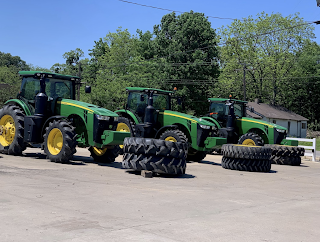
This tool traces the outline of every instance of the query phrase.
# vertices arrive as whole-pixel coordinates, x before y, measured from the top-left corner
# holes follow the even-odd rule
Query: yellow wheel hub
[[[123,123],[118,123],[116,131],[125,132],[130,132],[130,129],[127,124]],[[119,145],[120,148],[123,149],[123,145]]]
[[[242,144],[243,145],[252,146],[256,146],[255,142],[251,139],[245,139]]]
[[[63,137],[62,132],[57,128],[55,128],[50,131],[50,132],[47,139],[47,146],[49,151],[52,155],[56,155],[59,154],[62,149],[63,145]]]
[[[0,120],[0,144],[3,146],[8,146],[13,142],[15,135],[15,123],[13,118],[9,115],[4,115]]]
[[[92,147],[94,148],[92,149],[94,154],[98,156],[102,156],[106,153],[107,149],[108,148],[103,148],[101,149],[96,147]]]
[[[175,138],[171,136],[170,136],[166,138],[165,137],[165,141],[177,142],[176,138]]]

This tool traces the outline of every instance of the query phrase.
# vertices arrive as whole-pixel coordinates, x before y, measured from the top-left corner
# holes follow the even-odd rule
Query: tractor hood
[[[210,122],[200,118],[198,118],[194,116],[183,113],[178,112],[174,111],[166,110],[162,112],[164,113],[162,114],[166,115],[176,117],[184,119],[189,120],[194,123],[198,123],[202,125],[213,126],[214,126],[213,123]]]
[[[98,115],[114,117],[118,117],[119,116],[115,113],[111,111],[104,108],[100,107],[96,105],[91,104],[75,100],[69,99],[61,99],[61,100],[56,102],[59,104],[64,105],[72,107],[77,107],[83,109],[87,111]]]
[[[280,129],[283,130],[288,130],[285,127],[272,123],[265,121],[259,120],[252,118],[251,118],[244,117],[238,120],[241,120],[243,122],[247,122],[256,123],[268,126],[270,128]]]

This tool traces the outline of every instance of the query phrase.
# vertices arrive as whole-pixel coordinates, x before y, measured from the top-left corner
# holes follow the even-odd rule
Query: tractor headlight
[[[200,127],[203,129],[210,129],[211,126],[205,125],[200,124]]]
[[[287,130],[280,129],[276,129],[277,132],[281,133],[285,133],[286,131]]]
[[[99,120],[106,120],[106,121],[110,120],[110,117],[109,116],[97,115],[96,113],[96,118]]]

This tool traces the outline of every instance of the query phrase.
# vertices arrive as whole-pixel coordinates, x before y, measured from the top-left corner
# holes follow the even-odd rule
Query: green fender
[[[24,111],[27,116],[33,115],[32,114],[27,105],[22,101],[18,99],[9,99],[9,100],[4,103],[7,104],[12,104],[20,106]]]
[[[139,124],[139,122],[137,118],[134,114],[133,112],[129,111],[130,110],[120,109],[122,110],[118,110],[114,112],[116,113],[120,116],[126,117],[127,116],[131,117],[135,123],[135,124]]]
[[[221,130],[221,127],[217,120],[211,117],[201,117],[201,119],[208,121],[215,124],[219,130],[220,128]]]

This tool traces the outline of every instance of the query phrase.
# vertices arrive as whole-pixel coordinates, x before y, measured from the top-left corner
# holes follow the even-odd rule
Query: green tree
[[[187,109],[192,110],[197,114],[202,114],[207,111],[207,107],[198,104],[207,102],[206,98],[211,95],[212,87],[207,85],[201,85],[200,81],[214,80],[219,76],[218,59],[218,54],[215,30],[211,28],[211,25],[207,18],[201,13],[196,13],[192,11],[189,13],[184,13],[178,16],[173,12],[162,17],[161,24],[154,26],[154,44],[155,52],[158,57],[164,56],[164,60],[171,65],[165,65],[163,70],[169,83],[175,83],[172,85],[167,85],[167,88],[171,89],[176,85],[178,88],[178,94],[185,97],[185,105]],[[196,85],[186,85],[191,83],[194,79]]]
[[[30,68],[26,63],[26,62],[22,60],[19,56],[13,56],[9,53],[6,53],[0,52],[0,66],[13,67],[15,67],[17,71],[26,71],[30,69]]]
[[[252,100],[257,97],[269,103],[284,105],[286,97],[286,83],[283,79],[291,74],[297,61],[307,40],[314,38],[313,27],[307,24],[304,20],[297,15],[284,17],[280,14],[269,14],[260,13],[255,20],[251,17],[245,18],[241,21],[236,19],[230,26],[221,29],[221,41],[224,45],[221,49],[221,59],[222,73],[220,77],[218,92],[225,95],[232,93],[239,98],[243,98],[243,92],[244,76],[246,73],[246,90],[247,100]]]

